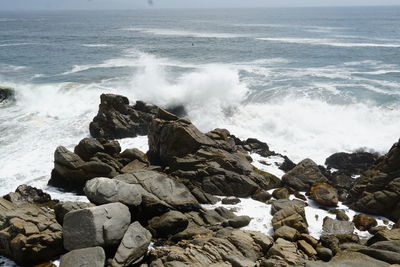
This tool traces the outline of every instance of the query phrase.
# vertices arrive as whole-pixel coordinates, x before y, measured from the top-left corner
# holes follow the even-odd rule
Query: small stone
[[[239,203],[242,201],[238,198],[234,197],[228,197],[223,199],[222,199],[221,203],[227,205],[234,205]]]

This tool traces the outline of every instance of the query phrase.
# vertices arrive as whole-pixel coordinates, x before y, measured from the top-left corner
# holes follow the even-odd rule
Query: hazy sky
[[[308,6],[347,6],[380,5],[400,5],[400,0],[0,0],[0,10],[27,9],[27,10],[60,9],[126,9],[147,8],[151,7],[148,2],[153,2],[153,8],[204,8],[243,7],[285,7]]]

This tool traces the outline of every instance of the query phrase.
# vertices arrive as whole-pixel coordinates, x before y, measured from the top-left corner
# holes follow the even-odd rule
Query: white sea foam
[[[377,47],[396,48],[400,47],[400,43],[360,43],[340,42],[336,40],[332,39],[305,38],[291,38],[287,37],[289,38],[255,38],[258,40],[275,42],[284,43],[305,44],[314,45],[319,45],[339,47]]]
[[[9,72],[18,71],[28,68],[25,66],[19,66],[7,64],[1,64],[0,62],[0,72]]]
[[[181,30],[173,29],[151,28],[139,28],[132,27],[128,28],[124,28],[120,30],[129,31],[135,31],[148,34],[167,36],[178,36],[182,37],[203,38],[234,38],[247,37],[250,35],[242,34],[223,33],[209,32],[195,31]]]
[[[0,47],[6,47],[21,46],[36,45],[36,43],[6,43],[4,44],[0,44]]]

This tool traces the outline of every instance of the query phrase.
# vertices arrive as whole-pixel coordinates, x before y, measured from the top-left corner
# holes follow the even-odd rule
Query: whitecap
[[[183,37],[204,38],[232,38],[249,37],[249,35],[242,34],[222,33],[209,32],[193,31],[181,30],[173,29],[151,28],[137,28],[132,27],[128,28],[124,28],[120,30],[129,31],[135,31],[144,33],[149,34],[167,36],[179,36]]]

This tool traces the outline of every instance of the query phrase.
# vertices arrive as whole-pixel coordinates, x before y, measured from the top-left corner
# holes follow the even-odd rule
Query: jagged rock
[[[131,266],[142,258],[147,253],[151,240],[152,236],[150,232],[141,226],[139,222],[135,222],[130,225],[125,234],[118,248],[114,258],[111,263],[111,267],[124,267]]]
[[[311,198],[319,204],[325,206],[337,206],[338,202],[338,197],[336,189],[330,185],[325,183],[316,183],[314,184],[313,184],[310,190],[311,194]]]
[[[247,197],[255,193],[258,188],[266,190],[276,187],[280,184],[280,180],[274,176],[256,169],[249,162],[248,156],[237,150],[233,142],[227,137],[229,132],[220,130],[207,135],[202,133],[192,124],[188,120],[175,117],[167,116],[165,111],[160,109],[161,114],[157,114],[158,118],[154,119],[149,128],[149,149],[148,156],[151,164],[160,165],[168,168],[172,175],[180,178],[189,188],[197,188],[209,194],[217,195],[243,197]],[[159,118],[161,116],[168,117],[165,119]]]
[[[273,191],[272,196],[276,199],[289,199],[290,194],[288,189],[286,188],[278,188]]]
[[[44,206],[50,205],[51,206],[58,202],[56,201],[52,201],[51,196],[40,189],[35,188],[27,185],[19,185],[15,191],[8,194],[4,196],[5,199],[17,205],[26,203],[37,204]]]
[[[166,213],[159,217],[155,217],[151,219],[148,223],[149,223],[148,227],[154,236],[159,237],[165,237],[169,235],[173,235],[182,231],[187,228],[189,222],[186,216],[180,212],[176,211],[171,211]]]
[[[281,238],[280,238],[275,241],[275,242],[273,246],[269,249],[268,254],[269,257],[277,256],[282,258],[285,262],[289,263],[289,265],[299,266],[303,264],[305,260],[304,259],[299,252],[296,245],[293,243],[288,241]]]
[[[133,185],[139,185],[143,188],[142,197],[142,201],[140,213],[141,216],[151,218],[155,216],[158,216],[170,210],[176,210],[185,212],[199,209],[199,205],[195,197],[190,192],[186,186],[174,180],[168,175],[154,171],[144,170],[116,176],[114,179],[120,181]]]
[[[150,258],[153,259],[151,266],[193,266],[197,267],[204,266],[237,266],[235,264],[239,262],[247,264],[251,261],[253,267],[262,256],[267,253],[273,242],[271,238],[260,233],[247,231],[234,230],[229,237],[225,238],[207,237],[200,237],[184,242],[179,243],[180,246],[173,246],[156,248],[150,252]],[[155,262],[160,265],[152,265]]]
[[[109,94],[102,94],[100,98],[101,100],[98,113],[89,126],[90,134],[94,137],[99,137],[109,139],[117,139],[129,137],[135,137],[138,135],[146,135],[151,121],[156,113],[158,108],[154,106],[150,106],[138,101],[135,106],[129,106],[129,102],[128,98],[119,95]]]
[[[318,182],[328,182],[328,179],[324,176],[316,163],[310,159],[305,159],[298,164],[290,171],[285,174],[282,178],[282,182],[287,185],[297,190],[302,191],[308,191],[312,184]]]
[[[370,216],[362,214],[358,214],[353,217],[353,222],[356,228],[361,231],[366,231],[373,227],[377,226],[378,223],[377,223],[376,219]]]
[[[358,246],[361,246],[357,243],[361,242],[357,234],[342,234],[330,235],[324,234],[320,236],[320,243],[325,247],[329,248],[335,254],[342,250],[342,246],[346,245],[347,244],[352,244],[350,247],[354,248],[354,244]],[[348,249],[344,247],[343,247],[343,249]]]
[[[42,208],[32,204],[25,204],[22,206],[18,206],[0,197],[0,254],[9,258],[22,265],[31,265],[37,263],[45,262],[53,259],[63,253],[62,241],[62,228],[57,222],[53,211],[47,208]]]
[[[94,138],[83,138],[79,143],[74,149],[74,153],[79,156],[79,157],[85,161],[89,161],[96,153],[100,152],[104,152],[105,150],[104,146],[96,139]]]
[[[369,239],[367,244],[369,245],[373,244],[377,242],[384,241],[393,241],[400,240],[400,229],[393,229],[391,230],[388,229],[380,231],[379,232]]]
[[[61,225],[63,224],[63,221],[64,217],[68,212],[81,209],[92,207],[96,206],[95,205],[91,203],[83,202],[73,202],[67,201],[69,202],[64,202],[56,204],[54,207],[55,214],[57,222]]]
[[[353,178],[349,175],[339,172],[335,172],[330,176],[329,180],[332,185],[339,190],[347,190],[347,191],[351,189],[355,182],[355,179]]]
[[[227,205],[234,205],[239,203],[242,201],[238,198],[234,197],[225,197],[227,198],[222,199],[221,203]]]
[[[147,155],[138,149],[134,148],[132,149],[126,149],[119,155],[123,158],[126,158],[132,161],[137,160],[138,160],[145,163],[147,162],[146,156]]]
[[[61,257],[59,267],[70,267],[74,266],[85,267],[104,267],[106,258],[105,253],[102,247],[92,247],[88,248],[85,248],[71,251]]]
[[[380,157],[377,161],[374,167],[382,172],[389,174],[395,177],[399,177],[400,175],[399,170],[400,172],[400,139],[399,142],[395,143],[391,148],[387,154],[382,157]]]
[[[301,233],[307,233],[308,231],[308,225],[305,214],[304,208],[300,206],[288,206],[278,211],[274,214],[271,222],[274,229],[275,230],[276,230],[285,225],[293,228],[297,230]]]
[[[131,216],[128,207],[120,203],[113,203],[69,212],[64,217],[63,227],[64,243],[64,247],[69,251],[86,247],[101,246],[113,246],[118,244],[122,238],[128,227],[131,219]]]
[[[305,266],[308,267],[358,267],[362,266],[375,267],[389,267],[390,264],[386,263],[387,262],[380,261],[368,256],[358,252],[348,251],[338,253],[330,262],[322,262],[318,261],[316,262],[312,262],[308,261]]]
[[[291,207],[296,209],[297,210],[306,207],[307,205],[308,204],[303,201],[295,199],[295,200],[284,199],[280,199],[282,200],[276,200],[272,202],[271,210],[271,214],[273,215],[277,212],[287,207]]]
[[[336,153],[330,156],[326,159],[325,163],[329,169],[333,168],[351,175],[352,174],[358,174],[363,172],[370,168],[374,163],[377,158],[377,156],[371,153],[366,152],[362,152],[348,153],[340,152],[342,153]]]
[[[257,192],[251,196],[252,199],[265,203],[267,201],[271,199],[271,197],[272,197],[270,193],[264,190],[257,190],[259,191],[255,191]]]
[[[282,238],[289,241],[295,241],[300,235],[300,233],[295,229],[291,227],[285,225],[279,228],[274,232],[274,236],[276,239],[281,238]]]
[[[297,243],[299,248],[305,252],[309,257],[315,257],[317,255],[317,251],[308,243],[304,240],[298,240]]]
[[[338,235],[349,234],[353,234],[354,230],[354,224],[353,222],[343,221],[336,220],[328,217],[325,217],[323,221],[323,234],[326,235]]]
[[[71,152],[64,147],[61,146],[56,149],[54,156],[55,159],[54,168],[51,175],[51,179],[49,181],[49,185],[62,188],[71,191],[76,191],[81,192],[86,182],[91,179],[95,177],[111,177],[116,175],[115,169],[107,164],[100,161],[92,160],[88,162],[83,161],[79,156]]]
[[[109,203],[120,202],[128,206],[139,206],[142,201],[142,194],[144,190],[141,185],[133,184],[129,184],[115,179],[103,178],[94,178],[86,183],[84,190],[85,194],[91,202],[100,205]]]
[[[199,203],[204,204],[211,204],[213,205],[219,202],[220,199],[219,198],[205,192],[196,187],[197,188],[192,189],[191,192],[196,199],[197,199]]]

